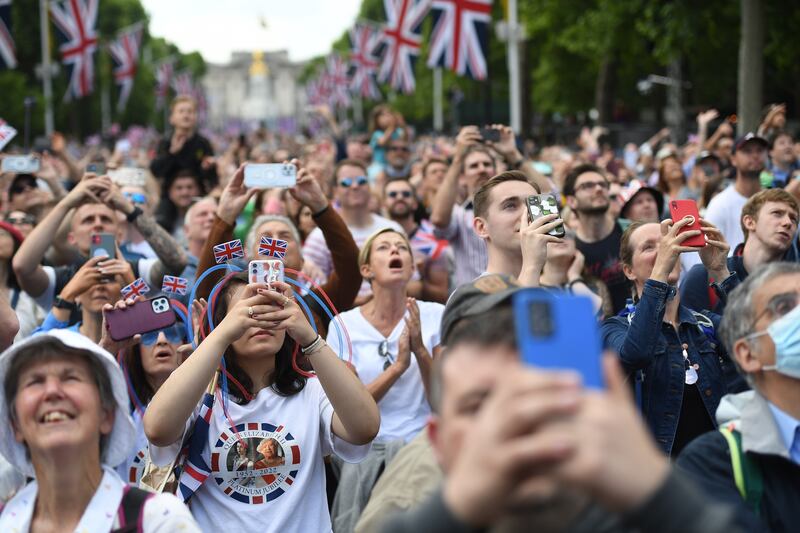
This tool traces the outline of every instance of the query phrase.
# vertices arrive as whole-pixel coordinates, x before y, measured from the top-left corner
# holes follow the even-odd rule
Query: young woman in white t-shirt
[[[335,453],[347,461],[359,461],[365,456],[380,424],[377,406],[365,387],[314,331],[285,283],[274,283],[271,291],[266,284],[247,284],[244,275],[235,276],[221,289],[214,308],[215,328],[180,367],[175,370],[156,393],[143,419],[154,462],[159,447],[178,448],[185,430],[196,419],[203,394],[224,356],[230,386],[228,396],[218,390],[210,415],[208,440],[203,454],[211,472],[191,499],[191,511],[204,531],[314,532],[331,530],[325,490],[324,455]],[[292,355],[298,344],[318,377],[308,379],[292,365]]]

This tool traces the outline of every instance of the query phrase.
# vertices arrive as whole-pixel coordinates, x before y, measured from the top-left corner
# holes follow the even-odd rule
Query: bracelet
[[[584,279],[580,277],[579,277],[567,283],[567,288],[572,289],[573,285],[580,283],[585,284],[588,288],[588,285]]]
[[[301,351],[304,355],[308,355],[316,351],[325,343],[324,339],[318,334],[315,340],[306,347],[301,347]]]
[[[132,212],[126,215],[126,218],[129,223],[133,223],[143,212],[138,206],[134,206],[134,208]]]

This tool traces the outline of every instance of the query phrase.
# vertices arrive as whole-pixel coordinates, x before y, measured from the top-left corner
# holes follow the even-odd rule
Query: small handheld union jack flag
[[[235,258],[244,257],[243,247],[240,238],[220,244],[216,245],[213,248],[214,257],[217,264],[225,263]]]
[[[122,288],[121,291],[122,296],[126,298],[131,297],[137,297],[146,294],[150,291],[150,287],[147,284],[142,278],[138,278],[132,283]]]
[[[186,295],[188,287],[188,279],[175,276],[164,275],[162,283],[162,292],[175,294]]]
[[[279,239],[273,239],[262,236],[260,242],[258,250],[258,255],[265,256],[274,257],[278,259],[284,259],[286,254],[288,244],[286,241]]]

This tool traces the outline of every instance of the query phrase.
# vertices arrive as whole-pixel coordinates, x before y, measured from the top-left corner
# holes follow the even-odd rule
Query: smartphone
[[[488,127],[482,127],[480,130],[480,134],[483,140],[484,141],[499,142],[501,139],[501,134],[500,130]]]
[[[32,174],[37,173],[40,169],[40,161],[38,157],[31,155],[20,156],[18,155],[10,155],[3,158],[0,168],[2,172],[6,172],[20,174]]]
[[[695,200],[670,200],[670,213],[673,224],[687,216],[691,216],[695,219],[691,225],[685,226],[680,230],[679,234],[692,230],[700,230],[702,233],[702,228],[700,224],[700,217]],[[694,247],[704,247],[706,243],[704,233],[683,241],[682,245]]]
[[[88,173],[93,173],[98,175],[104,175],[106,172],[106,168],[105,163],[99,162],[89,163],[86,167],[85,171]]]
[[[136,335],[158,330],[173,325],[176,321],[176,317],[170,305],[168,298],[162,296],[151,299],[139,301],[123,309],[116,309],[105,313],[106,325],[111,338],[116,341],[127,339]]]
[[[121,187],[129,186],[138,187],[144,187],[146,183],[146,178],[144,170],[136,167],[122,167],[107,172],[113,182]]]
[[[529,196],[526,200],[530,222],[551,214],[555,214],[560,216],[558,202],[555,196],[550,194],[544,194],[542,195],[535,195]],[[549,235],[561,238],[565,237],[565,229],[563,223],[548,232]]]
[[[90,257],[107,257],[112,259],[116,259],[116,243],[114,235],[109,233],[97,233],[91,235],[90,253]]]
[[[515,294],[512,301],[515,318],[515,328],[522,361],[529,365],[544,369],[575,370],[581,374],[584,386],[597,389],[604,388],[601,363],[602,350],[599,329],[594,309],[591,301],[588,297],[563,294],[556,294],[540,289],[526,289]]]
[[[297,176],[297,168],[292,164],[246,164],[244,171],[244,185],[249,188],[284,188],[296,186]]]
[[[261,283],[265,282],[270,284],[277,281],[284,282],[284,266],[282,261],[274,259],[272,260],[254,260],[249,263],[248,268],[249,283]]]

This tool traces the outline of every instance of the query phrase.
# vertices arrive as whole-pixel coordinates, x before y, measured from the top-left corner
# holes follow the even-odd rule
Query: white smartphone
[[[20,156],[18,155],[10,155],[3,158],[1,168],[3,172],[22,174],[34,174],[40,171],[40,161],[38,157],[31,155]]]
[[[292,164],[246,164],[244,171],[244,185],[249,188],[286,188],[295,186],[297,179],[297,168]]]
[[[254,260],[249,263],[248,270],[248,278],[250,283],[261,283],[265,282],[270,284],[276,281],[284,282],[284,266],[282,261],[278,260]]]
[[[146,178],[145,171],[142,169],[134,167],[121,167],[116,169],[107,171],[109,176],[113,182],[121,187],[129,186],[138,187],[144,187],[146,183]]]

